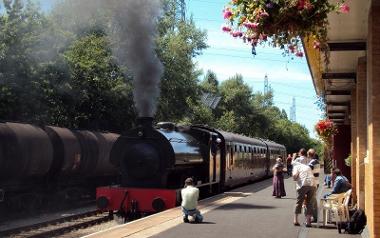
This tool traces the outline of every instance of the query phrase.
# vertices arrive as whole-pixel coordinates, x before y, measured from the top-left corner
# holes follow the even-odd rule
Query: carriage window
[[[238,151],[242,152],[242,146],[238,146],[241,148],[239,148],[240,150]]]
[[[256,147],[254,147],[254,153],[256,153]]]
[[[239,151],[237,149],[237,145],[235,145],[235,152]]]

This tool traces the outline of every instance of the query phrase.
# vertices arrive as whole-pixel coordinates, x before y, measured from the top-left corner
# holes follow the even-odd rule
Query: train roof
[[[220,130],[215,130],[223,136],[225,141],[228,142],[232,141],[241,143],[252,144],[263,146],[267,146],[261,140],[257,138],[253,138],[242,135],[229,132],[222,131]]]
[[[218,133],[223,136],[225,141],[228,142],[234,141],[237,142],[242,143],[259,145],[263,146],[267,146],[273,148],[278,148],[285,149],[287,148],[283,145],[269,140],[258,138],[253,137],[249,137],[242,135],[224,131],[207,126],[203,125],[194,125],[190,127],[201,129],[203,129],[214,132],[214,133]]]
[[[285,149],[285,146],[281,144],[279,144],[275,142],[268,140],[263,140],[268,146],[269,147],[274,148],[278,148]]]

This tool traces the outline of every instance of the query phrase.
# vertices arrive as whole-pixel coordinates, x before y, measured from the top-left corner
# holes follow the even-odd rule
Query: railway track
[[[91,211],[82,213],[48,221],[26,226],[7,230],[0,232],[0,237],[25,238],[40,238],[55,237],[76,230],[85,228],[109,221],[113,219],[113,218],[110,214],[94,210]]]

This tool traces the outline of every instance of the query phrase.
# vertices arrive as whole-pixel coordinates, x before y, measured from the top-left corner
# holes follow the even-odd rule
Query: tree
[[[200,86],[203,92],[210,93],[215,95],[219,94],[218,86],[219,84],[216,74],[210,70],[208,70],[203,80],[200,84]]]
[[[3,0],[5,11],[2,15],[0,22],[0,62],[0,116],[2,119],[18,121],[29,121],[36,122],[44,113],[44,105],[38,100],[38,96],[42,94],[38,87],[40,83],[38,74],[40,66],[34,53],[34,47],[40,40],[41,34],[48,23],[37,7],[29,1],[24,5],[22,0]]]
[[[238,130],[230,132],[234,132],[241,133],[247,135],[252,135],[255,130],[255,126],[254,119],[256,115],[254,112],[255,111],[251,104],[252,95],[252,91],[250,87],[246,84],[245,84],[241,75],[236,75],[220,83],[219,91],[222,98],[220,103],[216,111],[216,116],[220,118],[227,117],[230,121],[234,116],[235,120],[234,126]],[[219,120],[219,123],[224,123]]]
[[[169,0],[165,2],[165,14],[160,20],[158,28],[159,36],[157,40],[157,53],[165,68],[164,75],[161,82],[161,95],[156,116],[157,120],[165,120],[178,121],[185,117],[191,118],[192,113],[191,106],[187,102],[197,103],[199,108],[199,102],[200,89],[198,85],[198,78],[200,73],[196,68],[195,64],[191,59],[199,54],[206,46],[205,41],[206,37],[206,33],[196,28],[194,23],[191,19],[189,20],[177,22],[175,19],[175,1]]]
[[[94,33],[78,39],[71,45],[64,55],[70,70],[70,81],[72,100],[67,103],[72,108],[69,112],[74,121],[73,124],[77,127],[92,129],[105,129],[109,128],[116,129],[120,129],[122,120],[130,125],[134,117],[134,113],[130,80],[125,83],[123,75],[120,71],[113,58],[111,50],[105,35]],[[115,112],[121,118],[114,118]]]

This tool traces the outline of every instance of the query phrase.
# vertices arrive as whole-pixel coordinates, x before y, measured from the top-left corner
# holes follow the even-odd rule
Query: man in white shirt
[[[192,216],[195,217],[195,222],[202,222],[203,218],[199,210],[196,209],[198,204],[199,194],[199,189],[195,187],[194,187],[192,178],[187,178],[185,181],[185,188],[182,189],[181,192],[182,203],[181,204],[183,215],[183,221],[186,223],[190,222],[189,221],[188,216]]]
[[[312,201],[314,200],[316,190],[314,184],[314,177],[311,169],[309,166],[296,161],[293,164],[293,178],[296,182],[296,187],[297,197],[295,209],[294,223],[295,227],[300,225],[298,221],[298,216],[301,212],[303,204],[306,198],[306,227],[311,227],[311,218],[313,211],[313,205]]]
[[[307,165],[308,165],[311,159],[310,160],[307,156],[306,149],[302,148],[301,148],[298,154],[300,156],[298,157],[295,159],[294,159],[292,163],[297,162]]]

